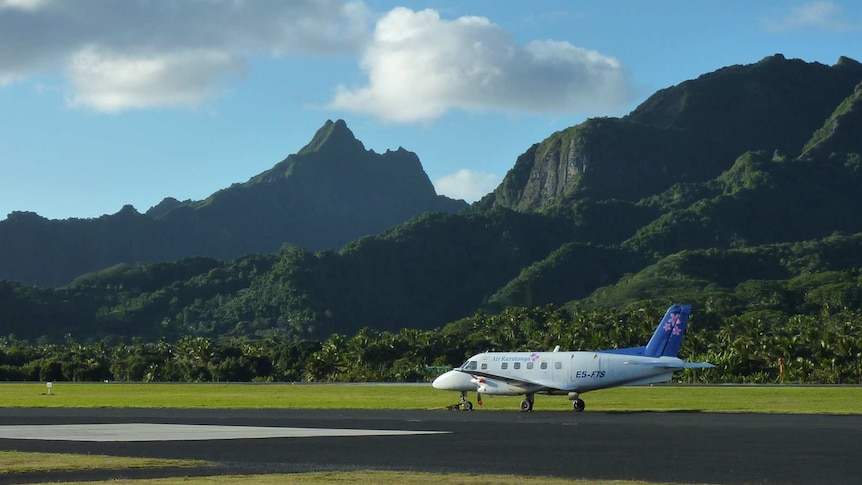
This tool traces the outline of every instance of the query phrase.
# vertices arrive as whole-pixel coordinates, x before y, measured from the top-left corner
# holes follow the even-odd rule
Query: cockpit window
[[[465,370],[476,370],[477,368],[477,362],[475,361],[468,361],[463,364],[461,368]]]

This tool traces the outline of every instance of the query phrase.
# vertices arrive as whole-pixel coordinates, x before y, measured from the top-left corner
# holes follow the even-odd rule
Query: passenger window
[[[533,369],[533,362],[527,362],[526,364],[526,368],[529,369]]]
[[[560,362],[555,362],[555,369],[561,369],[562,367],[562,363]]]
[[[487,363],[482,363],[481,365],[481,369],[484,370],[486,370],[488,367]]]
[[[506,369],[508,368],[508,364],[507,362],[503,362],[502,364],[501,362],[501,369]]]
[[[516,369],[520,369],[521,365],[520,367],[520,362],[515,362],[513,366],[515,370]]]
[[[547,366],[547,362],[541,362],[540,367],[542,369],[547,369],[548,365]]]

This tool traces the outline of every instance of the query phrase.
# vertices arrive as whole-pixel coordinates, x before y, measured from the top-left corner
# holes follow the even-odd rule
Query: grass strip
[[[247,384],[89,383],[54,382],[49,395],[44,383],[0,383],[0,407],[139,408],[229,408],[252,409],[441,409],[458,401],[458,393],[435,390],[428,385],[354,384]],[[680,411],[833,414],[862,414],[862,386],[750,386],[720,385],[712,386],[660,385],[656,386],[615,388],[583,394],[588,411]],[[483,396],[483,405],[476,410],[517,410],[522,397]],[[571,411],[571,402],[564,397],[538,395],[535,411],[556,410]],[[470,393],[470,399],[476,404],[476,393]]]
[[[16,474],[38,472],[44,472],[116,469],[166,467],[191,467],[207,465],[205,461],[191,460],[121,457],[102,455],[68,454],[56,453],[40,453],[9,451],[0,451],[0,474]]]
[[[320,484],[365,484],[372,483],[382,485],[438,485],[442,483],[460,485],[662,485],[654,482],[607,480],[588,480],[545,477],[534,477],[507,475],[489,475],[379,471],[358,471],[340,472],[336,471],[288,474],[254,475],[234,475],[195,477],[177,477],[154,479],[112,479],[109,483],[113,485],[155,485],[180,483],[190,485],[224,484],[228,483],[245,485]],[[76,485],[93,485],[107,483],[96,481],[89,482],[75,482]]]

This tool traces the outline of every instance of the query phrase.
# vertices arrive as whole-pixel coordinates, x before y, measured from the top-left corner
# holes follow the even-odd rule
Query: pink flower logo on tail
[[[673,313],[670,317],[667,323],[665,323],[663,327],[665,331],[672,331],[672,335],[681,335],[682,329],[678,326],[681,324],[680,317],[678,313]]]

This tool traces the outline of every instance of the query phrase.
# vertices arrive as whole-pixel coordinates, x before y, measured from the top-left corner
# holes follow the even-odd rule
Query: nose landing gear
[[[473,404],[467,398],[467,391],[460,391],[460,399],[459,403],[447,406],[447,410],[462,410],[469,411],[473,410]]]

